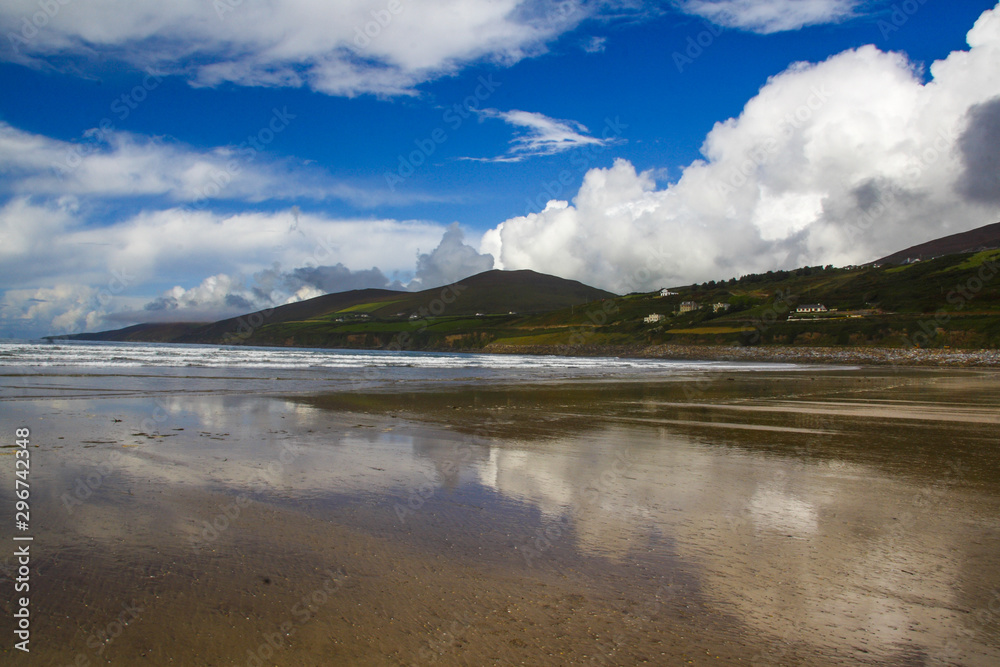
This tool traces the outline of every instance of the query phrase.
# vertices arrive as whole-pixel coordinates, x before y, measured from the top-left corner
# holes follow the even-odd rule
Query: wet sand
[[[11,596],[4,596],[4,664],[303,665],[961,664],[1000,665],[1000,375],[983,371],[870,369],[761,373],[699,373],[657,382],[576,381],[488,386],[458,382],[357,391],[293,392],[278,384],[263,392],[222,380],[184,392],[175,379],[109,395],[96,377],[61,378],[40,391],[0,401],[4,425],[32,428],[32,654],[12,650]],[[0,449],[3,507],[13,506],[13,449]],[[8,548],[0,562],[6,572],[15,564]]]

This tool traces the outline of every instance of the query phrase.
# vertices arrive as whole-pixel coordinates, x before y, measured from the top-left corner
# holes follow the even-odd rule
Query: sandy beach
[[[982,370],[840,368],[744,373],[729,370],[683,374],[661,381],[583,379],[571,382],[397,384],[367,391],[304,391],[300,383],[247,384],[222,377],[143,379],[127,390],[128,382],[86,373],[21,381],[0,400],[4,424],[28,426],[32,433],[32,654],[3,648],[5,664],[297,665],[996,664],[1000,661],[1000,464],[996,435],[1000,417],[1000,377]],[[1,498],[13,507],[13,449],[4,442]],[[5,579],[14,573],[14,557],[5,555]],[[11,637],[12,615],[5,613],[5,636]]]

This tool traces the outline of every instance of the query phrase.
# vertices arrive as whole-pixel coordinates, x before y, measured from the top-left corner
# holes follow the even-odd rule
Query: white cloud
[[[480,254],[472,247],[464,243],[464,234],[457,223],[453,223],[445,232],[438,246],[431,253],[419,254],[417,261],[416,274],[410,289],[426,289],[456,282],[464,278],[492,269],[494,264],[494,257],[488,254]]]
[[[975,146],[977,137],[994,137],[1000,111],[1000,19],[1000,8],[984,13],[968,36],[969,48],[931,65],[932,80],[924,84],[915,67],[903,56],[868,46],[838,54],[819,64],[796,64],[769,80],[737,117],[716,124],[701,147],[705,158],[686,166],[677,182],[657,190],[653,171],[639,173],[626,161],[588,172],[573,202],[552,202],[540,213],[510,219],[485,234],[481,248],[497,256],[497,265],[509,269],[527,268],[553,273],[620,292],[729,277],[769,269],[831,263],[840,265],[868,261],[915,243],[997,221],[998,182],[969,177],[982,165],[996,162]]]
[[[114,271],[129,276],[132,286],[154,281],[185,283],[193,276],[205,276],[213,273],[250,274],[278,263],[286,267],[329,265],[341,262],[349,266],[381,266],[384,270],[412,272],[417,249],[436,246],[445,229],[441,224],[419,221],[340,219],[311,214],[299,214],[297,224],[294,211],[252,212],[229,215],[207,212],[188,212],[178,208],[145,212],[112,224],[95,226],[75,214],[72,201],[35,203],[21,196],[0,207],[0,262],[4,267],[0,289],[78,281],[87,284],[104,284]]]
[[[415,85],[452,72],[481,59],[507,64],[544,51],[545,44],[592,15],[596,6],[582,0],[483,0],[340,0],[286,0],[280,3],[263,0],[171,0],[100,0],[51,5],[56,9],[39,29],[30,23],[40,7],[35,0],[11,0],[0,5],[0,34],[15,34],[15,40],[3,39],[0,57],[26,63],[52,56],[83,61],[96,55],[120,59],[137,67],[154,67],[167,73],[185,75],[193,84],[212,86],[227,82],[251,86],[307,86],[324,93],[350,96],[363,93],[390,95],[411,94]]]
[[[97,288],[79,284],[59,284],[52,287],[6,291],[0,301],[0,335],[14,338],[39,336],[38,323],[45,322],[45,333],[67,333],[90,329],[102,323],[106,312],[101,302],[107,300]]]
[[[605,51],[607,39],[606,37],[598,36],[592,36],[583,43],[583,50],[588,53],[601,53]]]
[[[602,146],[610,141],[584,134],[590,132],[584,125],[576,121],[553,119],[540,113],[514,110],[504,112],[493,109],[485,109],[479,112],[483,117],[499,119],[521,130],[511,141],[511,147],[505,155],[493,158],[464,158],[479,161],[504,162],[516,162],[530,157],[554,154],[585,146]]]
[[[145,321],[209,321],[338,291],[370,287],[406,289],[405,283],[417,274],[425,287],[491,268],[493,261],[463,243],[461,229],[423,221],[335,219],[299,211],[297,207],[281,212],[226,215],[209,212],[187,212],[177,208],[145,212],[119,222],[97,227],[84,220],[73,197],[36,203],[27,197],[15,197],[0,208],[0,292],[0,336],[28,337],[48,334],[114,328]],[[420,248],[436,248],[431,253],[419,254]]]
[[[27,132],[0,121],[0,174],[4,177],[0,189],[10,194],[55,196],[72,195],[114,198],[160,196],[174,202],[207,202],[216,198],[257,202],[267,199],[340,199],[359,206],[368,206],[400,200],[398,196],[385,192],[384,188],[370,189],[337,181],[322,169],[274,159],[251,144],[199,150],[184,144],[119,131],[96,129],[87,133],[82,142],[69,142]],[[277,110],[279,116],[287,110]]]
[[[839,22],[854,17],[861,0],[683,0],[679,6],[686,13],[703,17],[719,25],[764,34],[800,29],[807,26]]]

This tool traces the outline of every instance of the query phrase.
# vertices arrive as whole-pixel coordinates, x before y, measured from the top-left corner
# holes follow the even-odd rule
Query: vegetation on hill
[[[455,350],[510,349],[544,346],[569,346],[583,352],[588,347],[673,344],[1000,348],[1000,250],[956,254],[897,266],[805,267],[671,288],[668,297],[656,292],[618,296],[572,281],[528,271],[490,271],[449,286],[413,293],[384,290],[362,290],[333,294],[208,325],[139,325],[114,332],[76,336],[91,339],[319,347]],[[796,311],[807,304],[823,306],[825,312],[801,313]]]
[[[889,264],[901,264],[916,260],[925,260],[951,254],[980,252],[980,251],[1000,248],[1000,222],[967,231],[939,238],[907,248],[875,261],[874,264],[884,265]]]

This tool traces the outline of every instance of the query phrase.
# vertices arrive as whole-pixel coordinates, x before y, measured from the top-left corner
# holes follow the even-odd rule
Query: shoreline
[[[794,363],[842,365],[958,368],[1000,368],[1000,349],[967,349],[801,346],[774,345],[764,346],[671,344],[639,345],[635,344],[603,345],[588,344],[516,345],[490,343],[478,348],[427,347],[423,348],[342,347],[282,345],[257,345],[244,343],[233,347],[260,347],[280,349],[422,352],[503,355],[551,355],[571,357],[607,357],[674,360]],[[67,338],[72,341],[133,343],[147,341],[100,341]],[[183,343],[179,345],[194,345],[225,346],[221,343]],[[52,338],[47,342],[57,342],[59,338]]]
[[[489,345],[477,352],[488,354],[511,354],[638,358],[713,361],[733,361],[878,366],[953,367],[1000,368],[1000,350],[949,350],[918,348],[830,347],[677,345],[662,344],[644,346],[632,345],[537,345],[529,346]]]

